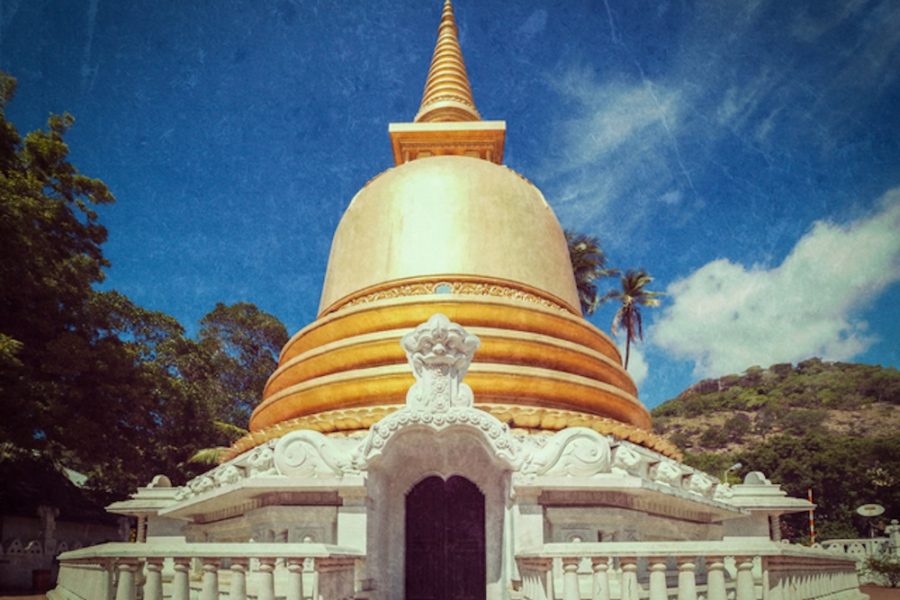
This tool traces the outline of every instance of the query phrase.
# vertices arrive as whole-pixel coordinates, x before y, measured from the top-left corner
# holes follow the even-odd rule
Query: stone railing
[[[640,600],[646,598],[650,600],[699,600],[801,600],[825,598],[832,600],[863,600],[854,561],[822,550],[763,540],[731,540],[708,542],[634,542],[546,544],[538,550],[520,553],[517,557],[520,579],[519,596],[525,600]]]
[[[892,550],[891,546],[890,539],[886,537],[874,537],[870,538],[842,539],[826,540],[815,546],[837,554],[847,555],[857,560],[863,560],[868,556],[875,554],[887,554]]]
[[[217,600],[222,597],[232,600],[273,600],[280,598],[299,600],[313,596],[311,589],[304,589],[304,566],[313,563],[315,597],[334,599],[353,598],[355,573],[361,553],[346,548],[314,543],[193,543],[162,540],[149,543],[110,543],[65,553],[59,556],[60,566],[57,587],[48,594],[49,600],[134,600],[141,597],[145,600],[192,600]]]

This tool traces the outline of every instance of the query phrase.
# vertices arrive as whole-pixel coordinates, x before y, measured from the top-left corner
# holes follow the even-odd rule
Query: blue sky
[[[898,366],[900,327],[900,4],[892,0],[723,0],[668,2],[610,0],[583,2],[455,0],[461,41],[477,105],[484,118],[508,121],[506,162],[541,188],[564,226],[598,235],[615,267],[644,267],[655,276],[656,290],[668,292],[663,307],[646,313],[646,337],[631,365],[645,404],[655,406],[699,378],[812,356]],[[68,138],[74,163],[84,172],[107,182],[119,201],[101,212],[111,236],[104,249],[112,264],[104,287],[120,290],[144,306],[173,314],[190,329],[218,302],[250,301],[281,318],[292,332],[314,319],[332,233],[355,191],[392,163],[386,125],[411,120],[417,109],[436,34],[442,1],[334,2],[300,0],[172,2],[89,0],[5,0],[0,3],[0,67],[19,79],[19,92],[7,114],[23,132],[41,126],[51,112],[69,111],[78,119]],[[608,331],[613,309],[600,310],[592,322]]]

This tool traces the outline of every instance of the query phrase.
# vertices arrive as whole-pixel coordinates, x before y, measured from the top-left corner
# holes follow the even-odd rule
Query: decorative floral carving
[[[559,475],[575,477],[590,477],[599,473],[610,472],[610,443],[605,437],[590,429],[579,427],[575,427],[558,432],[541,448],[536,448],[523,464],[521,472],[528,476],[551,475]]]
[[[445,315],[438,313],[402,338],[401,344],[405,351],[417,382],[407,392],[407,407],[442,412],[453,406],[472,407],[473,395],[469,386],[461,382],[480,343],[477,337],[466,332],[460,325],[450,322]]]
[[[229,485],[240,481],[243,477],[242,471],[235,464],[226,464],[213,471],[215,482],[219,485]]]
[[[299,430],[286,434],[277,442],[274,452],[274,462],[279,472],[287,476],[311,478],[342,476],[346,473],[353,471],[351,455],[358,442],[353,440],[330,438],[318,432],[309,430]]]
[[[455,281],[431,281],[402,284],[392,287],[375,291],[350,299],[343,304],[334,306],[329,312],[358,305],[365,304],[381,300],[409,296],[439,294],[438,286],[449,286],[449,293],[460,295],[490,296],[514,299],[535,304],[562,312],[572,314],[572,310],[558,303],[526,290],[514,287],[476,281],[459,280]]]

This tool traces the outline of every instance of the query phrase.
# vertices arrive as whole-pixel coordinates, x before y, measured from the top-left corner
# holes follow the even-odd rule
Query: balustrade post
[[[666,578],[667,566],[667,562],[666,557],[658,556],[660,557],[649,557],[649,565],[649,600],[667,600],[667,582]]]
[[[116,589],[116,600],[135,600],[136,596],[136,588],[135,573],[137,569],[137,562],[132,560],[123,560],[117,563],[116,568],[118,572],[118,583]]]
[[[755,595],[752,571],[753,564],[752,557],[734,557],[737,565],[736,588],[736,600],[755,600]]]
[[[102,560],[98,562],[101,569],[101,580],[99,586],[104,590],[104,596],[101,600],[113,600],[115,593],[113,571],[114,567],[112,562],[108,560]]]
[[[274,583],[274,571],[276,558],[260,558],[258,570],[259,574],[258,580],[259,586],[257,597],[258,600],[275,600]]]
[[[563,600],[579,600],[578,580],[577,571],[580,560],[574,557],[566,557],[562,559],[563,577]]]
[[[640,594],[640,590],[637,579],[637,559],[632,557],[620,559],[620,563],[622,572],[622,585],[621,600],[639,600]]]
[[[690,557],[686,557],[678,559],[678,600],[697,600],[695,565],[694,558]]]
[[[230,582],[230,591],[229,600],[247,600],[246,576],[249,560],[247,559],[233,559],[230,568],[231,577]]]
[[[146,562],[146,567],[147,573],[144,588],[144,600],[163,600],[162,572],[163,562],[163,558],[148,558]]]
[[[219,559],[206,557],[202,559],[202,585],[201,589],[200,600],[218,600],[219,594],[218,574],[219,564]]]
[[[288,572],[288,583],[286,600],[303,600],[303,582],[304,562],[304,558],[289,558],[287,566]]]
[[[592,600],[610,600],[609,579],[608,571],[609,567],[609,559],[606,557],[592,557],[593,579]]]
[[[725,571],[723,558],[718,556],[707,557],[706,561],[707,577],[707,600],[726,600]]]
[[[190,572],[190,564],[191,562],[189,558],[180,558],[176,557],[174,560],[174,570],[172,600],[190,600],[189,576]]]

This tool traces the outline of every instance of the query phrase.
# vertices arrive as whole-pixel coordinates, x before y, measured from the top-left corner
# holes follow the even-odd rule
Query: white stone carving
[[[243,473],[237,466],[232,463],[223,465],[214,471],[213,473],[216,484],[220,486],[232,484],[236,483],[243,478]]]
[[[713,496],[715,500],[722,501],[727,501],[733,497],[733,491],[732,487],[728,484],[720,483],[715,487],[715,491]]]
[[[354,468],[364,470],[372,460],[381,455],[391,438],[403,429],[412,427],[427,428],[438,433],[452,427],[464,427],[479,432],[496,459],[507,464],[511,468],[517,468],[520,463],[520,443],[510,434],[508,426],[489,414],[473,407],[472,391],[462,380],[480,343],[477,337],[468,333],[460,325],[450,322],[446,316],[437,313],[404,337],[401,342],[417,382],[407,392],[405,406],[373,425],[353,457]]]
[[[486,412],[474,408],[454,407],[443,413],[433,413],[420,410],[405,408],[389,415],[371,427],[368,435],[355,454],[354,467],[362,471],[374,459],[381,454],[391,438],[401,430],[408,427],[423,427],[439,432],[455,426],[465,426],[481,433],[483,438],[496,458],[516,469],[520,462],[519,442],[509,433],[508,426]]]
[[[650,477],[656,482],[674,487],[681,487],[684,472],[676,462],[669,460],[662,460],[651,468],[650,473]]]
[[[438,313],[402,338],[401,342],[417,382],[408,390],[406,401],[410,408],[444,412],[452,406],[472,407],[473,395],[470,387],[461,382],[480,343],[477,337],[466,332],[460,325],[450,322],[445,315]]]
[[[627,475],[640,476],[642,458],[640,454],[630,448],[625,443],[620,443],[615,449],[613,453],[612,472],[621,475]]]
[[[330,438],[318,432],[310,430],[298,430],[287,434],[279,439],[275,447],[274,454],[275,465],[280,473],[287,476],[311,478],[332,477],[341,477],[346,473],[354,471],[352,464],[352,455],[359,441],[342,438]]]
[[[600,473],[610,472],[611,451],[609,441],[603,436],[591,429],[580,427],[573,427],[558,432],[541,448],[535,448],[524,461],[520,472],[528,476],[538,476],[542,475],[555,476],[590,477]]]
[[[274,452],[272,446],[274,441],[258,446],[251,451],[246,463],[249,471],[248,477],[276,475],[278,474],[274,461]]]
[[[690,475],[688,487],[689,491],[709,498],[714,492],[718,482],[710,476],[700,471],[695,471]]]
[[[203,474],[191,480],[188,484],[188,486],[193,494],[200,494],[212,489],[216,486],[215,481],[209,474]]]

